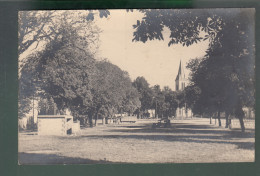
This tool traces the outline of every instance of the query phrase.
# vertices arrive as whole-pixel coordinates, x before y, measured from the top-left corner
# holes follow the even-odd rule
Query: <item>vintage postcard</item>
[[[255,8],[223,8],[221,9],[165,9],[71,10],[19,11],[18,16],[19,89],[18,163],[22,165],[78,164],[121,163],[192,163],[255,162]]]

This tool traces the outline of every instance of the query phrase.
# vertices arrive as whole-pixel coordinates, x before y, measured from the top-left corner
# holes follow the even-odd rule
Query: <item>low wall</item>
[[[73,117],[72,116],[64,115],[38,115],[38,123],[37,121],[38,129],[38,135],[67,135],[68,130],[72,129],[73,119]]]
[[[38,135],[66,135],[65,120],[65,118],[38,118]]]

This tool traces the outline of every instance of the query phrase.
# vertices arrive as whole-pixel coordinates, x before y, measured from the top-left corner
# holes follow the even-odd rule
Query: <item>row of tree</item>
[[[26,105],[23,100],[30,100],[35,96],[51,100],[53,99],[56,105],[58,110],[62,113],[65,109],[69,109],[72,113],[74,117],[81,119],[89,119],[89,122],[92,123],[92,118],[104,117],[108,117],[118,112],[127,112],[131,113],[140,106],[139,96],[137,90],[133,87],[130,79],[128,73],[123,71],[118,67],[107,61],[96,61],[90,56],[76,47],[70,42],[75,40],[68,38],[71,36],[67,36],[64,40],[52,42],[46,46],[44,50],[36,55],[31,56],[27,63],[21,70],[20,85],[19,90],[20,96],[19,98],[21,106],[30,105],[30,101]],[[27,108],[24,109],[20,108],[22,114]]]
[[[245,130],[243,119],[244,115],[242,108],[245,106],[254,108],[255,104],[255,68],[254,45],[254,9],[213,9],[200,11],[202,10],[185,10],[139,10],[144,14],[144,18],[135,25],[134,41],[140,41],[144,42],[155,39],[164,40],[162,32],[166,26],[170,31],[170,39],[169,46],[180,43],[184,46],[189,46],[202,40],[209,40],[209,46],[204,57],[200,59],[193,59],[187,66],[191,71],[190,79],[191,83],[185,90],[186,97],[189,105],[195,113],[201,114],[206,113],[210,115],[217,113],[220,119],[220,112],[225,112],[227,120],[229,115],[233,115],[239,119],[242,131]]]
[[[157,114],[169,116],[173,113],[175,108],[182,103],[177,97],[178,93],[174,93],[166,88],[162,90],[157,86],[150,89],[148,83],[139,78],[134,81],[133,87],[127,74],[112,64],[105,61],[94,61],[93,52],[89,46],[98,42],[98,31],[92,21],[96,12],[79,13],[75,19],[75,14],[64,11],[59,12],[47,11],[38,13],[33,12],[19,12],[19,53],[21,54],[33,45],[37,47],[41,42],[45,41],[44,49],[33,55],[29,56],[20,63],[19,75],[20,83],[19,110],[28,110],[26,104],[35,92],[49,95],[53,98],[59,109],[69,107],[76,116],[83,116],[88,113],[91,118],[103,112],[111,113],[119,110],[132,112],[136,108],[141,112],[151,108],[157,109]],[[255,92],[254,29],[254,9],[236,9],[180,10],[143,9],[139,10],[145,16],[133,26],[135,30],[133,41],[140,41],[144,42],[155,39],[164,40],[163,31],[166,26],[170,31],[170,39],[169,46],[179,43],[186,47],[203,40],[208,40],[209,44],[206,54],[202,59],[193,59],[187,66],[191,70],[190,85],[186,89],[184,94],[188,105],[195,113],[219,114],[224,111],[227,117],[234,114],[240,121],[242,131],[246,130],[243,122],[244,114],[242,108],[246,106],[255,108]],[[107,17],[109,11],[99,11],[99,17]],[[53,18],[56,14],[60,18]]]
[[[20,41],[19,50],[21,53],[30,47],[29,44],[33,45],[42,42],[42,49],[34,52],[21,60],[19,72],[19,117],[23,117],[31,108],[31,100],[38,96],[41,99],[39,103],[40,109],[45,109],[45,113],[51,109],[48,105],[53,101],[59,112],[63,114],[66,109],[69,109],[74,117],[85,120],[88,119],[92,126],[92,119],[94,119],[112,116],[116,113],[121,112],[126,112],[133,113],[136,109],[140,107],[139,95],[136,89],[134,88],[127,72],[123,71],[115,65],[105,60],[97,60],[94,58],[93,49],[89,47],[92,40],[96,45],[97,37],[97,29],[92,22],[84,19],[89,16],[89,12],[85,14],[81,18],[80,14],[71,15],[68,11],[54,12],[56,11],[47,11],[45,12],[20,12],[19,16],[20,31],[19,29]]]
[[[166,118],[174,116],[175,116],[177,107],[184,107],[185,101],[184,96],[184,92],[180,91],[175,91],[171,90],[168,86],[166,86],[161,89],[159,85],[157,85],[150,87],[148,83],[145,79],[144,77],[138,77],[133,81],[133,85],[138,91],[140,96],[141,106],[141,107],[137,109],[136,113],[138,117],[145,117],[148,110],[151,109],[155,110],[155,117]]]
[[[165,86],[162,91],[159,86],[150,87],[147,81],[142,77],[138,77],[132,83],[127,72],[121,70],[120,68],[105,60],[96,60],[93,48],[98,48],[98,34],[100,31],[93,21],[94,15],[94,11],[86,11],[71,13],[67,11],[24,11],[19,13],[19,54],[21,56],[33,46],[37,50],[19,61],[19,116],[20,118],[30,111],[32,102],[36,97],[39,101],[39,109],[41,114],[46,114],[65,113],[65,109],[69,109],[74,117],[85,122],[88,120],[92,124],[92,119],[96,119],[100,118],[107,119],[117,113],[121,113],[126,112],[130,114],[136,113],[140,117],[145,115],[149,109],[156,109],[156,117],[167,117],[174,116],[177,107],[184,104],[182,92],[175,92]],[[109,15],[109,11],[98,11],[100,17]]]

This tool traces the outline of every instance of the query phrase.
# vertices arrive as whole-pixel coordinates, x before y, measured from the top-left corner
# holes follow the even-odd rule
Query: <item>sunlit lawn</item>
[[[111,124],[104,126],[100,126],[93,128],[83,128],[79,134],[61,137],[57,136],[39,136],[34,133],[19,133],[19,154],[20,164],[49,164],[53,163],[58,164],[78,164],[101,163],[186,163],[225,162],[254,162],[254,145],[255,141],[254,136],[254,129],[247,130],[244,134],[237,130],[231,130],[215,126],[209,124],[209,119],[195,119],[191,120],[176,120],[172,121],[171,128],[162,128],[152,129],[153,120],[144,120],[131,124],[127,123],[117,125]]]

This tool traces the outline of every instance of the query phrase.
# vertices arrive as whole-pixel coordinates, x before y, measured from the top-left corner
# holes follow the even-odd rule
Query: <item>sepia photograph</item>
[[[85,10],[30,10],[18,12],[18,165],[107,164],[172,163],[228,163],[255,162],[255,43],[255,8],[212,8],[210,9],[119,9]]]

